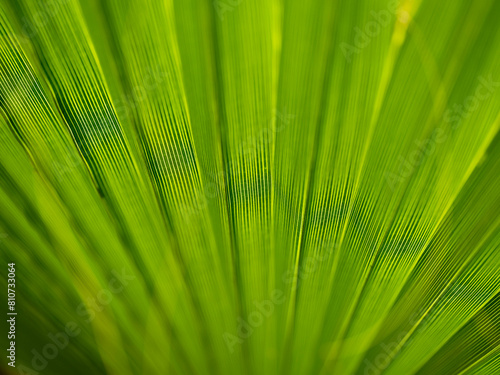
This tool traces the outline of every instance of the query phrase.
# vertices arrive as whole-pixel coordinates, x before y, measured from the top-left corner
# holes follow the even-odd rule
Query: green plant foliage
[[[15,311],[15,357],[2,360],[0,369],[8,374],[116,374],[403,375],[500,374],[500,0],[0,0],[0,278],[6,289],[15,289],[15,310],[4,300],[6,313]],[[8,272],[15,262],[15,288]],[[4,337],[7,353],[12,343]]]

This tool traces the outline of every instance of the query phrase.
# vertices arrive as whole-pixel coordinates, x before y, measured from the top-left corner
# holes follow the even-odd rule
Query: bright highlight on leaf
[[[429,0],[0,0],[0,278],[5,291],[4,357],[0,369],[7,374],[182,374],[407,375],[500,374],[500,0]]]

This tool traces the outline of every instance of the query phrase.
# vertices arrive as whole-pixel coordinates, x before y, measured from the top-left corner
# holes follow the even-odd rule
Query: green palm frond
[[[500,374],[500,49],[500,1],[348,0],[0,0],[0,245],[7,320],[4,343],[9,356],[0,367],[6,374],[320,374],[361,375]]]

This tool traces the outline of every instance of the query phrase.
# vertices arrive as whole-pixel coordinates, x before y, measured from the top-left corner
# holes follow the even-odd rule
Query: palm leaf
[[[74,0],[0,1],[0,241],[3,285],[11,284],[7,264],[15,262],[15,313],[15,358],[2,363],[2,370],[14,374],[426,374],[495,374],[500,369],[500,190],[500,27],[500,2],[494,0],[462,1],[401,0],[315,1]]]

